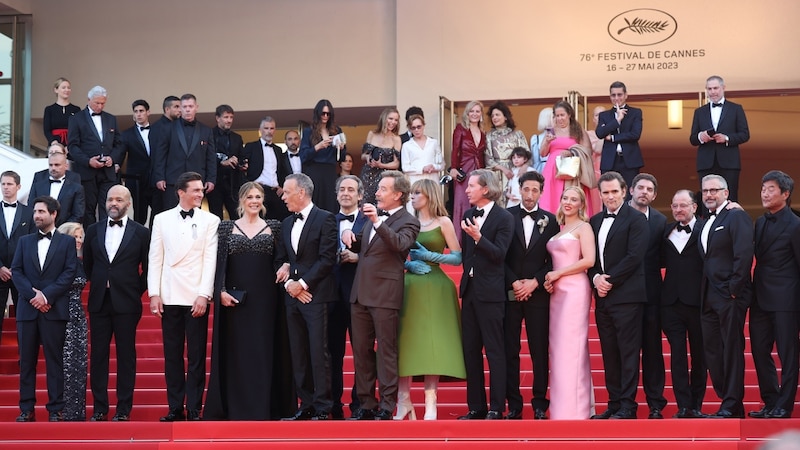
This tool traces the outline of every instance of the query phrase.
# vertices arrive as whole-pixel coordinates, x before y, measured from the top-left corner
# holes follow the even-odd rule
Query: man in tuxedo
[[[694,112],[691,132],[689,138],[692,145],[698,146],[696,165],[698,176],[701,179],[710,174],[717,174],[725,178],[730,191],[729,200],[738,201],[738,192],[739,176],[741,167],[739,145],[747,142],[750,136],[747,120],[742,106],[727,100],[724,93],[725,85],[723,78],[715,75],[710,77],[706,81],[706,92],[710,103],[698,108]]]
[[[331,396],[331,359],[328,347],[328,305],[335,300],[336,294],[335,278],[332,271],[336,258],[338,240],[334,215],[315,206],[311,201],[314,185],[306,174],[291,174],[286,178],[282,197],[289,211],[294,214],[283,221],[279,240],[276,244],[276,281],[284,284],[285,291],[286,311],[295,384],[300,400],[300,406],[294,416],[284,420],[328,420],[333,403]]]
[[[352,337],[351,321],[350,300],[353,283],[358,262],[358,254],[353,252],[342,244],[340,236],[347,230],[351,230],[356,235],[360,234],[367,221],[366,216],[359,211],[359,205],[363,198],[364,188],[362,181],[355,175],[344,175],[337,180],[337,201],[341,207],[335,218],[338,224],[338,249],[337,262],[333,270],[337,285],[337,299],[329,305],[328,340],[331,357],[331,386],[333,405],[331,412],[332,419],[343,419],[343,405],[341,399],[344,391],[343,364],[346,351],[346,335],[349,329]],[[358,410],[359,406],[355,386],[352,387],[350,407],[351,414]]]
[[[56,142],[50,144],[48,148],[48,157],[54,153],[58,153],[66,156],[68,160],[66,147],[62,144]],[[35,172],[31,182],[31,186],[37,182],[49,179],[50,176],[49,169],[45,169]],[[79,184],[81,183],[81,176],[74,171],[68,170],[68,162],[65,166],[65,179],[71,182]],[[29,195],[29,201],[34,198]]]
[[[610,86],[610,97],[613,108],[599,113],[596,130],[596,134],[599,139],[603,139],[600,168],[601,172],[615,171],[621,174],[627,186],[633,186],[633,179],[644,165],[643,159],[639,143],[642,131],[642,110],[631,106],[626,103],[628,94],[625,84],[619,81],[615,81]],[[630,193],[626,197],[630,199]]]
[[[642,321],[644,305],[647,301],[645,276],[643,264],[648,244],[648,222],[644,215],[631,208],[624,200],[627,186],[621,175],[613,170],[600,175],[598,185],[605,210],[592,217],[590,222],[596,237],[596,263],[587,273],[595,291],[596,306],[595,313],[603,360],[606,386],[609,395],[608,408],[604,413],[593,415],[592,419],[635,419],[638,406],[635,399],[639,375],[639,356],[642,340]]]
[[[86,232],[83,250],[85,271],[90,284],[88,304],[91,344],[90,366],[91,386],[94,402],[94,411],[90,421],[106,421],[109,410],[108,387],[110,345],[112,334],[115,340],[117,364],[117,382],[116,386],[117,406],[112,421],[128,421],[131,413],[136,371],[136,353],[135,342],[137,325],[142,315],[142,295],[146,289],[150,231],[139,223],[128,219],[127,213],[132,201],[130,191],[125,186],[115,185],[109,191],[105,206],[110,220],[91,225]]]
[[[159,120],[152,124],[149,135],[151,148],[150,149],[151,166],[150,179],[150,188],[153,192],[151,203],[150,229],[155,215],[164,210],[163,201],[163,193],[155,187],[155,180],[152,179],[153,173],[153,169],[152,165],[156,158],[155,156],[159,150],[159,142],[169,137],[173,122],[181,117],[180,99],[176,96],[172,95],[165,97],[162,104],[163,113]]]
[[[216,189],[208,195],[209,210],[223,220],[223,206],[227,210],[229,218],[233,220],[238,219],[238,194],[243,180],[241,165],[245,165],[245,161],[240,161],[243,144],[243,139],[238,133],[231,131],[235,112],[231,106],[224,104],[216,107],[215,114],[217,126],[212,129],[212,133],[215,144],[217,163],[217,178]]]
[[[125,184],[131,194],[133,204],[134,220],[141,224],[146,224],[148,215],[148,209],[152,204],[154,196],[158,194],[151,183],[152,161],[151,157],[156,135],[152,133],[149,121],[150,107],[147,101],[139,99],[132,103],[134,126],[123,131],[121,135],[127,157],[127,163],[124,176]]]
[[[302,162],[299,153],[300,136],[298,132],[294,130],[290,130],[285,133],[285,145],[287,146],[286,157],[289,161],[291,168],[293,174],[302,173]]]
[[[676,192],[672,199],[671,210],[675,221],[667,225],[663,237],[663,261],[665,272],[661,293],[661,325],[670,347],[671,375],[673,390],[678,409],[673,418],[696,418],[703,417],[702,404],[707,384],[707,371],[705,362],[700,307],[700,285],[703,268],[703,262],[697,244],[703,224],[696,219],[695,215],[697,208],[692,191],[683,189]],[[690,369],[686,342],[688,338],[691,355],[691,372]]]
[[[158,214],[154,220],[148,257],[147,285],[150,297],[150,312],[162,319],[162,330],[169,411],[159,421],[168,422],[185,419],[199,421],[205,383],[208,322],[207,306],[212,300],[218,242],[217,231],[220,220],[214,215],[201,209],[204,189],[202,174],[187,171],[175,180],[179,201],[178,206]],[[184,363],[184,349],[187,355],[188,369]],[[187,412],[184,416],[184,396]]]
[[[50,421],[63,421],[61,412],[65,405],[64,390],[63,350],[69,313],[69,292],[76,274],[78,264],[75,239],[68,235],[57,232],[55,225],[59,209],[58,201],[46,195],[33,199],[33,220],[38,231],[20,238],[11,267],[12,280],[19,293],[19,300],[16,315],[20,362],[20,413],[16,422],[35,422],[34,408],[36,400],[36,369],[40,343],[45,355],[48,401],[46,406]]]
[[[35,228],[32,218],[32,209],[18,201],[17,194],[21,186],[21,178],[15,171],[5,171],[0,176],[0,190],[2,190],[2,204],[0,208],[0,336],[2,332],[3,317],[10,292],[13,304],[16,309],[18,298],[18,292],[12,281],[12,274],[10,268],[19,239],[23,236],[33,232]]]
[[[631,198],[628,205],[645,215],[648,225],[647,248],[644,259],[646,301],[643,312],[641,358],[642,383],[649,409],[648,419],[663,419],[662,411],[668,402],[663,394],[665,385],[665,368],[662,349],[662,328],[660,318],[660,298],[662,286],[661,266],[662,246],[667,217],[650,206],[657,196],[658,183],[655,177],[648,173],[639,173],[634,178],[630,190]]]
[[[762,400],[765,406],[759,411],[750,411],[749,416],[759,418],[791,418],[798,381],[798,312],[800,308],[800,219],[790,210],[789,203],[794,185],[792,178],[782,171],[774,170],[763,175],[761,193],[762,206],[768,211],[756,220],[754,240],[756,263],[753,276],[754,292],[754,301],[751,307],[749,325],[752,357],[754,361]],[[781,379],[779,385],[774,361],[771,354],[774,345],[781,363]]]
[[[552,270],[552,263],[546,245],[550,238],[559,232],[559,225],[553,214],[538,207],[538,201],[544,186],[544,177],[537,172],[527,172],[519,177],[521,204],[508,209],[514,220],[514,236],[505,259],[505,278],[509,296],[505,313],[505,342],[507,369],[506,394],[509,410],[507,419],[521,419],[523,406],[520,390],[520,337],[522,321],[526,323],[527,340],[534,371],[532,407],[534,411],[534,419],[545,419],[550,400],[546,399],[549,370],[548,352],[549,340],[549,295],[543,286],[545,275]]]
[[[199,106],[193,94],[184,94],[181,98],[181,118],[173,121],[171,126],[162,135],[158,141],[158,146],[153,159],[153,177],[157,189],[161,191],[163,196],[163,205],[165,209],[173,208],[178,204],[176,180],[183,174],[187,172],[199,173],[202,178],[206,194],[211,193],[215,187],[217,176],[217,157],[211,128],[196,120],[197,111]]]
[[[416,106],[411,106],[413,107],[408,108],[405,113],[405,119],[407,124],[411,116],[416,115],[421,115],[424,119],[424,112],[420,107]],[[401,143],[405,144],[404,143],[408,141],[412,138],[412,134],[410,129],[400,135],[401,139]]]
[[[722,401],[718,412],[709,416],[716,418],[743,418],[744,376],[744,321],[752,296],[751,273],[753,258],[753,228],[751,220],[746,212],[740,209],[728,209],[728,187],[725,177],[715,174],[705,175],[702,181],[702,192],[704,205],[710,212],[710,216],[703,226],[699,246],[704,260],[701,293],[702,329],[705,346],[705,356],[714,389]]]
[[[461,279],[460,292],[462,299],[462,339],[467,381],[467,400],[469,411],[461,420],[485,419],[502,419],[505,406],[507,375],[504,329],[504,324],[507,296],[505,277],[505,263],[506,255],[513,238],[515,223],[511,214],[496,203],[502,194],[499,182],[490,169],[480,169],[470,172],[466,193],[472,207],[466,211],[461,222],[463,275]],[[483,351],[484,347],[489,366],[490,378],[490,404],[487,412],[484,374]]]
[[[264,202],[267,212],[265,217],[278,220],[282,220],[290,215],[281,197],[283,192],[282,187],[286,176],[292,173],[291,167],[281,148],[273,143],[276,124],[275,120],[267,115],[261,122],[259,128],[260,140],[248,143],[245,147],[242,154],[247,160],[247,167],[246,176],[249,181],[254,181],[262,185],[265,191]]]
[[[69,142],[68,146],[70,158],[75,162],[73,169],[80,175],[86,200],[83,222],[83,226],[87,227],[99,218],[102,222],[107,216],[102,203],[107,195],[108,189],[117,182],[117,170],[124,157],[124,148],[117,125],[116,117],[103,111],[108,97],[107,91],[101,86],[95,86],[89,91],[87,108],[71,117],[69,121],[68,134]]]
[[[85,204],[84,189],[83,185],[70,179],[67,168],[67,158],[65,152],[51,151],[48,157],[48,177],[39,179],[32,184],[29,194],[30,199],[42,196],[50,196],[59,201],[60,209],[56,219],[56,227],[66,222],[74,222],[81,223],[84,219]],[[64,148],[59,143],[52,143],[49,149]]]
[[[397,400],[398,380],[398,349],[397,345],[399,318],[404,292],[404,264],[411,247],[415,244],[420,227],[419,221],[406,211],[405,207],[410,189],[410,182],[400,171],[389,170],[382,173],[376,194],[377,206],[367,203],[363,205],[362,211],[369,221],[357,235],[351,230],[342,231],[342,243],[359,257],[351,295],[351,338],[355,367],[356,388],[361,407],[353,415],[353,420],[392,420]],[[380,403],[375,397],[376,378],[380,384]],[[377,352],[373,349],[377,339]]]

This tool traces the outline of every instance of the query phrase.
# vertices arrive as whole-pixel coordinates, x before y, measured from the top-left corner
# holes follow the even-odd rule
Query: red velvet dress
[[[458,124],[454,130],[452,142],[453,145],[451,159],[451,168],[460,169],[468,176],[471,171],[485,167],[485,161],[484,154],[486,147],[486,138],[485,133],[481,132],[480,141],[476,147],[472,134],[468,128]],[[464,212],[470,208],[470,204],[465,192],[468,182],[468,177],[461,182],[453,179],[454,187],[453,220],[455,226],[455,230],[460,243],[461,239],[461,230],[460,223],[463,218]]]

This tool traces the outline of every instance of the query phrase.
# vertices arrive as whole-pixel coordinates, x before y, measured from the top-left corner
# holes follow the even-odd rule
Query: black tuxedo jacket
[[[551,213],[540,208],[536,214],[529,244],[526,248],[523,221],[521,214],[522,208],[518,205],[507,209],[512,217],[514,225],[514,235],[507,252],[505,259],[505,282],[507,290],[511,290],[512,283],[521,279],[536,279],[540,285],[532,294],[531,300],[541,300],[545,301],[549,299],[549,295],[543,287],[545,275],[552,270],[552,261],[546,246],[551,237],[559,232],[559,226],[555,216]],[[535,223],[546,216],[548,223],[544,229],[543,233],[539,233],[539,226]]]
[[[334,273],[339,290],[340,296],[344,301],[349,302],[352,287],[358,263],[339,263],[334,266]],[[351,230],[357,237],[362,232],[363,228],[367,222],[367,218],[359,211],[358,211]],[[338,223],[337,225],[337,233],[338,231]]]
[[[49,170],[45,169],[40,171],[35,172],[32,181],[31,186],[37,182],[45,180],[49,180],[50,176]],[[65,180],[79,184],[81,183],[81,179],[80,175],[73,171],[67,170],[65,173]],[[29,197],[29,204],[34,198],[29,196]]]
[[[124,175],[125,178],[138,180],[145,186],[151,186],[152,166],[152,159],[151,154],[148,154],[144,141],[138,129],[138,124],[123,131],[121,135],[127,158],[127,162],[126,171]],[[151,127],[148,137],[148,143],[152,153],[157,140]]]
[[[153,166],[152,182],[165,181],[167,185],[174,185],[178,177],[185,172],[191,171],[199,173],[202,177],[204,182],[216,183],[217,173],[217,157],[211,128],[196,120],[191,142],[187,142],[182,119],[177,119],[168,126],[163,126],[163,132],[159,130],[160,135],[157,139],[157,149],[152,156]]]
[[[677,301],[690,306],[700,307],[700,288],[703,269],[703,262],[698,245],[704,221],[696,220],[689,239],[683,251],[679,253],[676,247],[669,239],[669,235],[677,226],[680,222],[673,222],[667,225],[664,231],[663,238],[662,250],[665,273],[661,294],[661,306],[674,305]]]
[[[116,180],[116,174],[114,166],[106,167],[99,169],[94,169],[89,166],[89,158],[101,154],[110,156],[115,164],[121,164],[124,156],[124,147],[118,130],[116,117],[106,112],[101,112],[101,117],[103,134],[101,139],[91,118],[91,111],[88,107],[70,118],[68,130],[68,146],[70,158],[75,162],[73,169],[80,175],[83,181],[94,179],[98,172],[104,172],[108,180]]]
[[[660,212],[651,207],[649,208],[648,229],[648,243],[644,261],[645,279],[646,283],[647,303],[654,306],[659,306],[663,279],[661,273],[662,261],[661,263],[663,238],[666,222],[666,217]]]
[[[17,201],[17,208],[6,208],[0,207],[0,267],[5,267],[10,268],[20,238],[37,230],[32,219],[32,208],[29,207]],[[14,218],[10,234],[6,226],[5,214],[14,214]]]
[[[604,248],[605,272],[602,267],[600,256],[600,244],[596,241],[596,261],[594,266],[587,271],[592,287],[594,276],[600,274],[609,274],[608,282],[614,286],[605,297],[600,297],[594,289],[597,303],[607,302],[611,304],[638,303],[646,303],[646,293],[643,261],[647,250],[648,240],[648,225],[645,216],[624,203],[620,209],[608,233]],[[600,212],[589,219],[596,238],[604,218],[604,213]]]
[[[755,290],[755,300],[762,310],[771,312],[780,311],[800,311],[800,218],[793,214],[788,206],[776,213],[776,221],[769,224],[768,228],[765,233],[766,218],[762,216],[757,219],[755,226],[755,243],[754,250],[756,261],[753,277],[753,282]]]
[[[276,249],[275,267],[276,271],[283,263],[289,263],[290,279],[295,280],[303,279],[313,297],[313,301],[326,303],[336,300],[336,282],[333,272],[333,268],[336,262],[336,253],[338,248],[337,225],[333,214],[314,206],[309,213],[299,238],[297,254],[293,249],[291,242],[291,232],[296,222],[293,214],[282,221],[281,236]],[[298,301],[287,294],[284,298],[288,304]]]
[[[69,320],[69,292],[78,268],[78,262],[75,239],[71,236],[54,231],[53,236],[43,266],[40,266],[40,260],[38,254],[38,237],[36,233],[29,234],[20,238],[11,267],[12,275],[12,280],[19,293],[16,315],[16,321],[29,321],[36,320],[39,314],[43,314],[44,319],[65,321]],[[33,288],[41,290],[51,308],[47,313],[41,313],[30,304],[30,300],[35,296]]]
[[[480,230],[482,237],[477,243],[467,233],[462,230],[462,255],[463,273],[460,285],[460,294],[462,298],[469,285],[477,300],[485,302],[506,302],[505,259],[514,234],[514,223],[512,215],[496,202],[487,215]],[[463,218],[472,218],[476,208],[473,206],[465,212]],[[470,278],[474,280],[473,284],[468,282]],[[471,270],[474,276],[468,276]]]
[[[88,309],[90,313],[100,312],[103,303],[107,285],[110,291],[112,304],[115,312],[125,314],[142,314],[142,295],[147,287],[147,272],[150,235],[148,228],[128,218],[122,240],[113,260],[109,261],[105,243],[108,226],[106,221],[94,223],[87,228],[84,244],[84,268],[88,279],[91,283],[88,301]]]
[[[248,167],[246,175],[248,181],[255,181],[261,174],[264,167],[264,148],[260,140],[246,144],[242,152],[243,157],[248,159]],[[274,144],[269,145],[274,152],[277,164],[277,177],[279,186],[283,186],[286,176],[292,174],[293,172],[287,156],[285,155],[280,147]]]
[[[702,131],[714,128],[712,123],[710,111],[711,107],[710,103],[696,109],[694,113],[691,132],[689,139],[692,145],[698,146],[696,165],[698,171],[713,168],[715,158],[722,169],[741,169],[739,145],[748,141],[750,136],[747,120],[742,106],[725,99],[722,112],[715,132],[727,135],[730,139],[727,144],[718,144],[712,140],[702,145],[698,138],[698,134]]]
[[[711,290],[718,298],[729,299],[733,296],[738,297],[748,297],[752,291],[751,276],[751,271],[753,260],[753,228],[751,220],[745,211],[738,209],[727,209],[723,208],[711,226],[708,236],[706,252],[699,239],[698,245],[704,260],[703,277],[701,283],[701,298],[703,302],[707,301],[706,292]]]
[[[223,153],[229,157],[235,156],[240,160],[239,164],[243,163],[242,159],[243,141],[241,135],[232,131],[225,133],[217,126],[212,129],[212,134],[215,141],[215,151],[218,153]],[[217,160],[217,180],[228,179],[233,175],[239,175],[238,169],[234,169],[220,165],[221,161]],[[238,191],[233,194],[238,196]]]
[[[73,182],[66,178],[60,191],[57,200],[59,201],[61,208],[56,218],[56,227],[66,222],[74,222],[83,223],[85,208],[85,198],[83,186],[79,183]],[[38,196],[50,196],[50,182],[48,178],[37,182],[32,185],[29,195],[29,202],[33,202]]]
[[[620,124],[616,121],[615,109],[604,111],[599,114],[597,127],[595,132],[598,138],[603,139],[600,167],[601,171],[611,171],[617,154],[617,145],[621,145],[626,168],[639,168],[644,166],[643,158],[639,144],[639,140],[642,132],[642,113],[641,109],[626,105],[627,113]],[[613,136],[613,141],[604,139],[609,135]]]

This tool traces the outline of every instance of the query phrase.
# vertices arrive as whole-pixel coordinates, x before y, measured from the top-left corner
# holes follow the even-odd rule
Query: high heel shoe
[[[437,400],[438,376],[425,376],[425,409],[424,420],[437,420]]]
[[[412,403],[410,401],[406,403],[398,403],[397,408],[397,414],[392,418],[395,420],[404,420],[407,415],[410,420],[417,420],[415,411]]]
[[[398,391],[397,412],[393,419],[396,420],[404,420],[406,416],[409,416],[410,420],[416,420],[416,414],[412,403],[410,399],[410,387],[411,377],[400,377],[398,385]]]

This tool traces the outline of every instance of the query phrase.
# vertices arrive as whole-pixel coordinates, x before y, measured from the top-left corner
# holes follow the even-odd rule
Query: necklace
[[[435,222],[436,220],[436,218],[434,218],[429,221],[425,223],[422,223],[420,224],[421,228],[424,228],[429,226]]]

